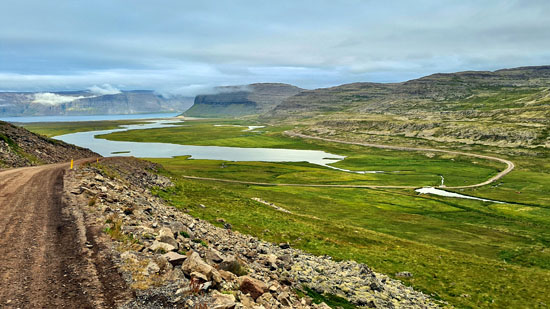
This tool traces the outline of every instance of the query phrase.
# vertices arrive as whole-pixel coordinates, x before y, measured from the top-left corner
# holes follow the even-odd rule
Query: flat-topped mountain
[[[200,117],[230,117],[261,114],[270,111],[286,99],[296,94],[300,93],[303,89],[291,85],[278,83],[257,83],[244,86],[228,86],[216,88],[217,93],[211,94],[197,95],[195,99],[194,104],[189,110],[185,112],[185,116]]]
[[[0,92],[0,116],[32,116],[55,115],[84,115],[107,114],[132,114],[158,112],[180,112],[184,111],[192,105],[192,98],[180,96],[166,98],[149,90],[136,90],[132,91],[121,91],[117,93],[105,94],[99,94],[89,91],[47,92],[33,93],[35,92]]]

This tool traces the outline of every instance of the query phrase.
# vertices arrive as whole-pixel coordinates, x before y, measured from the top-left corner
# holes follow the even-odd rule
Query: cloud
[[[550,42],[548,38],[550,1],[534,0],[478,1],[396,0],[389,4],[372,0],[312,1],[281,0],[276,2],[244,0],[210,2],[166,0],[166,5],[157,5],[147,0],[98,0],[91,2],[60,0],[61,5],[53,6],[42,0],[20,0],[16,1],[0,1],[0,86],[6,90],[33,90],[46,91],[93,88],[98,94],[112,92],[121,89],[153,89],[161,93],[191,95],[210,90],[219,85],[236,85],[257,82],[285,82],[308,88],[320,87],[358,81],[400,81],[432,73],[468,70],[488,70],[527,65],[550,64]],[[131,14],[118,14],[129,6],[133,7]]]
[[[210,85],[196,84],[189,85],[181,86],[178,87],[166,88],[156,91],[164,97],[181,96],[193,97],[199,94],[203,94],[210,93],[214,92],[215,86]]]
[[[66,96],[53,93],[38,93],[34,94],[34,99],[31,103],[50,105],[57,105],[74,101],[80,99],[85,98],[85,96]]]
[[[95,85],[91,87],[88,88],[89,91],[94,94],[99,95],[109,95],[118,94],[122,92],[118,89],[114,87],[109,84],[102,84],[104,85],[100,86]]]

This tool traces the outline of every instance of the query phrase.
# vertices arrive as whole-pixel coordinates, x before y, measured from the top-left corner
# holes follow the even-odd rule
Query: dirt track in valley
[[[368,143],[354,142],[319,137],[286,131],[285,134],[289,136],[309,139],[313,139],[337,143],[355,145],[384,149],[403,151],[412,151],[435,152],[466,156],[496,161],[508,165],[505,169],[489,179],[483,182],[475,184],[463,186],[450,186],[444,188],[451,189],[472,188],[484,186],[502,178],[512,171],[515,167],[515,165],[512,161],[492,156],[476,154],[472,153],[438,149],[428,148],[421,148],[398,146],[384,145]]]
[[[420,148],[397,146],[375,144],[367,143],[353,142],[312,136],[286,131],[285,134],[289,136],[308,139],[313,139],[336,143],[355,145],[384,149],[403,151],[414,151],[435,152],[466,156],[496,161],[508,165],[505,169],[489,179],[480,183],[462,186],[447,186],[441,187],[447,189],[453,189],[474,188],[484,186],[494,182],[500,179],[512,171],[516,167],[512,161],[496,157],[471,153],[448,150],[425,148]],[[191,179],[213,181],[264,186],[282,186],[305,187],[322,187],[345,188],[359,188],[382,189],[415,189],[420,187],[418,186],[366,185],[348,185],[326,184],[300,184],[278,183],[271,183],[244,181],[228,179],[213,178],[192,176],[183,176],[184,178]]]
[[[65,203],[63,197],[63,175],[68,172],[68,164],[54,164],[35,167],[29,167],[0,171],[0,267],[0,307],[5,308],[107,308],[114,307],[116,302],[129,296],[124,294],[124,282],[106,258],[99,258],[98,251],[101,245],[95,243],[94,231],[86,228],[81,214],[77,216],[77,207]]]

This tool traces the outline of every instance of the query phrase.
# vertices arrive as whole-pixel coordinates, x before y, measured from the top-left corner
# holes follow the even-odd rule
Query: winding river
[[[116,129],[73,133],[64,135],[56,136],[55,139],[87,148],[104,156],[131,156],[143,158],[167,158],[179,156],[189,156],[193,159],[224,160],[229,161],[253,161],[276,162],[306,162],[334,169],[350,172],[357,172],[337,168],[329,165],[344,159],[346,157],[316,150],[302,150],[267,148],[248,148],[232,147],[185,145],[166,143],[151,143],[120,141],[114,141],[96,138],[99,135],[130,130],[136,130],[171,127],[181,125],[182,121],[170,119],[166,120],[158,120],[143,124],[124,125]],[[246,131],[260,128],[259,126],[249,126]],[[366,173],[369,171],[359,171],[359,173]]]

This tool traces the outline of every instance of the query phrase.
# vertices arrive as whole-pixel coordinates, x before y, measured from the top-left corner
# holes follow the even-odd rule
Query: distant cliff
[[[123,91],[119,93],[99,95],[88,91],[54,92],[43,92],[39,93],[25,92],[0,92],[0,116],[32,116],[55,115],[85,115],[108,114],[130,114],[160,112],[182,112],[188,109],[192,104],[192,98],[178,96],[170,98],[166,98],[148,90],[136,90],[134,91]]]
[[[220,87],[216,88],[217,94],[198,95],[195,99],[194,104],[189,110],[185,112],[185,116],[200,117],[235,117],[248,115],[261,114],[272,110],[285,99],[299,93],[304,90],[291,85],[278,83],[258,83],[244,86],[234,86]]]

